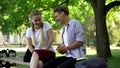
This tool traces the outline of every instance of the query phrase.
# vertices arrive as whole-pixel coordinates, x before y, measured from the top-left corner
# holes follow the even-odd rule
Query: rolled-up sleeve
[[[79,23],[75,23],[75,31],[76,41],[84,41],[84,31],[82,25],[78,20],[77,22]]]

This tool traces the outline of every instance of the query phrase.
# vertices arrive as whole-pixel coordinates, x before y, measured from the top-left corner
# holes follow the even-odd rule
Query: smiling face
[[[63,6],[59,6],[55,8],[54,11],[55,17],[58,22],[62,24],[66,24],[68,21],[67,20],[69,17],[69,12],[68,7]]]
[[[36,15],[32,17],[32,20],[31,20],[34,26],[34,28],[39,29],[42,25],[42,17],[40,15]]]
[[[55,12],[55,17],[58,22],[62,24],[63,22],[64,24],[64,13],[62,12]]]

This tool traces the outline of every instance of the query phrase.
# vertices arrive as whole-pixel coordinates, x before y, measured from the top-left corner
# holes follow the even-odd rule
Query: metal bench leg
[[[5,64],[1,63],[4,61],[0,60],[0,68],[2,67],[9,68],[12,66],[13,66],[17,65],[15,63],[5,62]]]
[[[11,66],[12,65],[8,62],[7,61],[5,65],[4,63],[4,67],[6,68],[10,68]]]
[[[4,64],[4,67],[6,68],[10,68],[11,66],[15,66],[17,64],[14,63],[6,62],[6,64]]]

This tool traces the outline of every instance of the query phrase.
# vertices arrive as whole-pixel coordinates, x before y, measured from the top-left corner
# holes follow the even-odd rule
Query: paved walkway
[[[24,52],[28,49],[26,47],[23,47],[19,48],[0,48],[0,51],[6,49],[10,49],[14,50],[18,52]],[[120,50],[120,47],[110,47],[110,49],[115,50]]]

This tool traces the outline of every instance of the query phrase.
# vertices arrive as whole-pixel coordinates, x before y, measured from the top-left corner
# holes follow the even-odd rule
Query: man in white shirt
[[[64,26],[62,34],[62,44],[57,46],[59,47],[56,48],[56,49],[59,53],[64,54],[65,54],[65,56],[59,57],[52,60],[48,62],[43,65],[43,68],[75,68],[76,59],[81,57],[85,57],[86,55],[85,40],[84,35],[84,31],[82,25],[78,20],[70,19],[69,16],[69,12],[68,8],[63,6],[60,6],[56,8],[55,7],[54,12],[55,16],[57,21],[61,24],[64,24]]]

